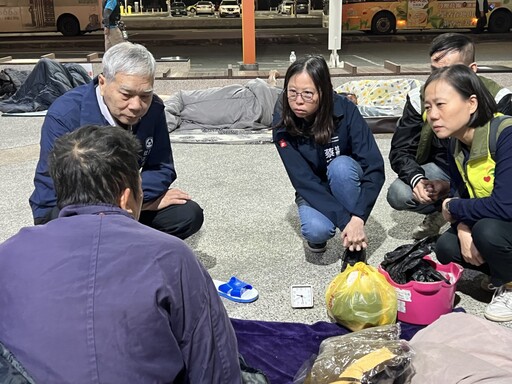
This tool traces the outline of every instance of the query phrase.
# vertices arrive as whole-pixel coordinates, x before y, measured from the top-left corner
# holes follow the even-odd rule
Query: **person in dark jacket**
[[[498,288],[484,314],[488,319],[496,321],[512,321],[512,195],[509,191],[512,187],[512,117],[498,116],[496,102],[476,74],[463,64],[434,70],[425,85],[425,108],[428,121],[436,136],[443,140],[451,137],[449,161],[449,175],[451,180],[450,197],[442,202],[442,215],[452,225],[437,241],[435,251],[438,260],[444,264],[454,261],[466,267],[479,270],[491,276],[491,283]],[[440,182],[432,182],[428,187],[432,189],[443,188]]]
[[[121,18],[121,13],[120,8],[121,4],[120,0],[102,0],[103,18],[103,26],[105,42],[105,52],[107,52],[111,47],[124,41],[124,38],[122,32],[119,27],[119,22]]]
[[[292,63],[286,72],[283,95],[276,104],[273,122],[273,139],[295,191],[302,233],[307,242],[307,247],[314,252],[323,252],[326,248],[326,242],[336,234],[336,228],[340,228],[343,245],[348,249],[344,258],[342,268],[365,258],[364,251],[367,247],[368,239],[364,226],[376,201],[385,179],[383,159],[371,131],[354,104],[345,97],[334,93],[327,64],[321,56],[305,56]]]
[[[429,180],[443,180],[448,187],[449,181],[446,155],[447,151],[447,140],[437,138],[433,133],[423,115],[423,88],[413,90],[408,94],[403,114],[398,123],[392,139],[389,158],[392,169],[397,173],[398,177],[390,186],[387,193],[387,200],[391,207],[398,210],[408,210],[425,215],[423,222],[412,231],[412,238],[419,239],[438,234],[441,228],[447,222],[443,219],[440,209],[441,200],[443,196],[431,195],[426,187]],[[464,64],[476,72],[475,51],[474,44],[468,36],[457,33],[446,33],[438,36],[432,41],[430,53],[432,69],[457,64]],[[493,81],[484,77],[480,77],[498,104],[498,110],[506,114],[512,114],[512,91],[502,87]]]
[[[79,384],[102,383],[220,383],[241,384],[241,375],[235,333],[213,281],[191,249],[181,240],[136,222],[144,199],[138,167],[139,140],[130,132],[119,127],[104,127],[92,125],[83,127],[57,139],[49,157],[49,171],[54,182],[60,214],[58,218],[44,225],[27,227],[0,245],[0,340],[19,361],[37,383],[70,383]]]
[[[30,198],[30,202],[35,224],[43,224],[58,216],[54,186],[48,171],[47,159],[56,138],[87,124],[120,126],[136,135],[142,146],[138,168],[141,172],[144,195],[143,210],[140,217],[142,223],[182,239],[189,237],[201,228],[203,221],[203,213],[201,207],[186,192],[170,187],[177,177],[174,165],[163,102],[159,97],[153,94],[156,63],[150,52],[142,45],[125,42],[111,48],[103,57],[103,72],[89,84],[72,89],[57,99],[49,108],[42,127],[40,146],[40,156],[36,169],[34,181],[35,189]]]

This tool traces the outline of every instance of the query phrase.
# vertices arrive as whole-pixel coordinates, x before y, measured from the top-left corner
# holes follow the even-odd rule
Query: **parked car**
[[[196,14],[195,13],[196,9],[196,5],[198,4],[192,4],[194,5],[187,6],[186,9],[188,13]]]
[[[296,7],[296,13],[299,14],[309,14],[311,6],[310,4],[310,0],[297,0]]]
[[[284,0],[278,5],[277,12],[280,14],[291,14],[291,11],[294,4],[294,1],[290,0]]]
[[[172,2],[170,6],[170,15],[175,17],[176,16],[187,16],[187,8],[184,2]]]
[[[197,15],[201,14],[214,15],[215,13],[215,7],[213,3],[209,1],[200,1],[195,4],[191,6],[188,7],[187,10],[192,13]]]
[[[240,17],[241,11],[240,5],[239,5],[237,0],[222,0],[219,7],[219,14],[220,18],[230,16],[236,17]]]

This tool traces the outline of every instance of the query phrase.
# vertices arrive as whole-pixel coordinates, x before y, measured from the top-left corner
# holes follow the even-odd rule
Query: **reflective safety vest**
[[[481,198],[490,196],[492,192],[494,185],[495,164],[494,157],[496,150],[496,143],[501,132],[508,127],[512,127],[512,117],[496,114],[494,118],[484,126],[476,128],[471,146],[468,160],[464,162],[465,156],[463,151],[461,142],[455,139],[451,139],[450,150],[454,157],[456,165],[469,193],[470,198]]]

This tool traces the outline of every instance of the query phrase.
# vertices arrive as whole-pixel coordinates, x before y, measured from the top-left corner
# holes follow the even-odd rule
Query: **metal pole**
[[[240,70],[258,70],[258,65],[256,61],[255,18],[255,8],[253,0],[244,0],[241,5],[242,7],[242,46],[243,62],[240,66]]]
[[[342,23],[342,0],[329,0],[329,15],[328,38],[328,49],[331,50],[330,62],[329,63],[330,67],[335,68],[340,66],[339,55],[338,57],[337,51],[341,49]]]

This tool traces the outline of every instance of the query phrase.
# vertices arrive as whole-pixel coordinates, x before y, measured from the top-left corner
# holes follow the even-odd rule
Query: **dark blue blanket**
[[[312,324],[276,322],[230,319],[237,335],[239,351],[249,366],[261,370],[267,377],[272,384],[286,384],[293,383],[293,378],[299,369],[306,360],[310,359],[313,354],[318,354],[320,343],[327,338],[349,333],[349,330],[335,323],[319,322]],[[410,340],[423,326],[401,323],[401,339]]]

